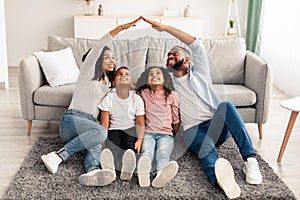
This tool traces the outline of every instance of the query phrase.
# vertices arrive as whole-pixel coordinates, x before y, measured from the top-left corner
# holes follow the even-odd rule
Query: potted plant
[[[229,21],[229,27],[227,31],[228,35],[235,35],[237,32],[235,28],[234,27],[234,23],[235,23],[234,19],[231,18]]]

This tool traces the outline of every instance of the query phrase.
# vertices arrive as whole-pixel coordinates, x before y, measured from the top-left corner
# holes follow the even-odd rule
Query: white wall
[[[63,36],[73,36],[73,15],[83,14],[83,0],[5,0],[5,2],[8,54],[8,62],[9,66],[17,66],[21,59],[27,55],[35,51],[46,47],[46,36],[55,34]],[[158,15],[162,15],[164,9],[172,6],[176,6],[182,16],[185,5],[190,4],[192,16],[197,16],[202,18],[204,22],[204,38],[220,38],[224,32],[226,21],[229,0],[188,0],[184,1],[180,0],[124,0],[120,1],[116,0],[94,0],[96,5],[94,10],[101,1],[104,11],[104,15],[116,15],[120,16],[125,15],[135,16],[144,15],[149,16]],[[245,36],[245,22],[248,0],[238,1],[239,13],[242,31],[242,35]]]
[[[7,53],[6,37],[5,20],[4,0],[0,0],[0,82],[4,82],[5,86],[3,86],[7,89],[9,86],[8,82],[8,78]]]

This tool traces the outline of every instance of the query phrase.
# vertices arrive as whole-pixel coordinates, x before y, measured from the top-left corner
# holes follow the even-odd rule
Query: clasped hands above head
[[[139,16],[138,18],[131,22],[126,24],[123,24],[122,27],[123,29],[127,29],[132,26],[136,26],[136,23],[140,21],[141,20],[142,20],[147,23],[149,23],[152,27],[153,28],[159,31],[164,31],[166,27],[166,25],[160,23],[149,19],[142,16]]]

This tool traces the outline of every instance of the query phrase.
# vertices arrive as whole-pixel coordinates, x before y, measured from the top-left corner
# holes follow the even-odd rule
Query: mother
[[[87,56],[85,61],[82,65],[80,75],[77,82],[71,104],[60,120],[59,129],[60,136],[64,142],[66,142],[65,146],[58,151],[54,151],[46,155],[42,155],[41,158],[50,173],[54,174],[57,172],[59,164],[78,152],[83,152],[85,156],[84,165],[86,173],[81,175],[79,178],[79,183],[88,186],[102,186],[110,184],[116,177],[114,172],[108,169],[100,169],[100,156],[102,149],[101,143],[107,138],[107,130],[97,122],[97,117],[99,113],[97,106],[100,101],[108,91],[111,84],[111,75],[115,69],[115,62],[113,54],[109,48],[104,45],[121,31],[129,28],[135,25],[141,18],[137,18],[137,19],[129,23],[117,26],[117,27],[105,35],[99,40],[97,45],[91,49]]]

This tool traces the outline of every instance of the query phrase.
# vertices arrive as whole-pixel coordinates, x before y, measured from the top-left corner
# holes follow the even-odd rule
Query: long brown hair
[[[92,80],[96,80],[98,81],[102,79],[104,80],[105,76],[105,74],[102,66],[104,54],[105,51],[107,50],[111,51],[109,47],[105,46],[104,46],[99,57],[98,58],[96,62],[95,67],[94,78],[93,76]],[[106,74],[108,77],[110,82],[112,83],[115,71],[115,67],[113,71],[106,72]]]

